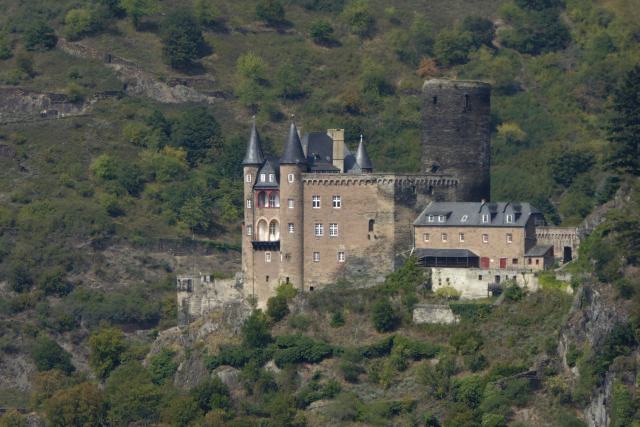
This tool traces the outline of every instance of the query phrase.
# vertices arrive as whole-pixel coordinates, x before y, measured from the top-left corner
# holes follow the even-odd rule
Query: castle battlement
[[[435,187],[454,187],[458,185],[458,179],[452,176],[440,175],[410,174],[400,174],[374,173],[353,175],[337,174],[315,173],[302,173],[302,180],[305,185],[341,185],[345,186],[354,185],[376,185],[380,184],[384,185],[391,184],[398,186],[421,185],[427,185]]]

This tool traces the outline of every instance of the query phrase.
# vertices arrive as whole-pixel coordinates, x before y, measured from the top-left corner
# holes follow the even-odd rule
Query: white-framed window
[[[332,198],[332,204],[333,208],[341,208],[341,196],[337,195],[334,195]]]
[[[249,209],[253,208],[252,207],[252,199],[247,199],[246,202],[246,207]]]
[[[513,223],[513,215],[511,214],[507,214],[506,217],[506,223]]]
[[[317,209],[321,207],[321,200],[319,195],[313,195],[312,198],[312,208],[313,208]]]
[[[428,215],[428,222],[434,222],[434,215]]]
[[[252,225],[247,225],[246,228],[246,232],[247,236],[252,236],[253,230],[253,229]]]
[[[482,242],[484,243],[488,243],[489,241],[489,235],[487,234],[482,234]]]
[[[488,223],[489,221],[489,215],[487,214],[482,214],[482,222],[484,223]]]
[[[316,223],[314,226],[314,232],[315,236],[320,237],[324,235],[324,231],[323,224],[321,223]]]
[[[295,180],[295,175],[291,173],[290,172],[287,176],[287,179],[289,183],[293,183]]]
[[[506,242],[508,243],[512,243],[513,241],[513,237],[511,233],[507,233],[506,236]]]
[[[245,181],[248,183],[252,182],[252,175],[250,174],[246,174],[245,177]]]
[[[341,251],[337,252],[337,261],[340,263],[344,263],[345,261],[345,252]]]
[[[270,263],[271,261],[271,252],[265,252],[265,261],[266,263]]]
[[[260,182],[265,182],[266,180],[266,175],[265,173],[261,173],[260,176]]]
[[[430,234],[428,233],[423,233],[423,239],[425,242],[429,242],[430,240]]]
[[[319,262],[320,260],[320,253],[318,252],[313,252],[313,261],[315,262]]]
[[[270,183],[274,182],[275,180],[275,175],[270,173],[268,176],[268,179]]]
[[[287,204],[289,209],[293,209],[294,207],[294,200],[292,199],[288,199],[288,200]]]
[[[466,214],[461,217],[461,222],[467,222],[468,218],[468,214],[467,216]]]
[[[465,237],[464,233],[459,233],[459,240],[460,242],[464,242],[465,241]]]
[[[447,233],[442,233],[441,236],[442,242],[446,242],[448,241],[448,237]]]
[[[280,201],[279,196],[277,192],[273,192],[269,194],[268,200],[269,206],[267,206],[273,208],[276,207],[280,207]]]
[[[445,222],[445,215],[439,215],[438,218],[438,222]]]
[[[295,228],[293,223],[288,223],[288,232],[292,234],[293,232],[294,234]]]
[[[338,236],[338,224],[336,223],[331,223],[329,229],[330,233],[329,235],[330,237],[334,237]]]

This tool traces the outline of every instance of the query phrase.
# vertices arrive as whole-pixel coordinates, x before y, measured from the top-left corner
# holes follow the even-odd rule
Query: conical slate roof
[[[363,140],[363,136],[361,134],[360,142],[356,154],[356,162],[360,167],[364,171],[373,169],[373,165],[365,148]]]
[[[264,156],[262,150],[260,138],[256,128],[255,117],[252,126],[250,138],[248,142],[245,156],[243,161],[243,165],[261,165],[264,161]]]
[[[297,129],[294,122],[292,122],[289,131],[285,144],[283,154],[280,160],[280,164],[306,164],[306,158],[303,151],[301,142],[298,133]]]

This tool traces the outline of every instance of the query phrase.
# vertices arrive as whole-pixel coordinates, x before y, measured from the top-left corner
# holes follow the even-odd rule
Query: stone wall
[[[534,273],[503,269],[451,268],[431,268],[432,288],[435,291],[443,287],[452,287],[461,293],[461,299],[478,299],[490,296],[490,287],[497,283],[503,283],[508,280],[515,280],[519,286],[533,292],[539,290],[539,283],[537,278]]]
[[[178,319],[178,325],[186,325],[201,317],[209,313],[222,308],[226,305],[232,303],[239,303],[244,300],[242,275],[237,275],[232,279],[216,279],[207,274],[200,274],[199,276],[189,275],[178,276],[176,285],[177,289]]]
[[[578,227],[540,226],[536,228],[536,236],[539,244],[553,245],[554,249],[554,255],[556,259],[563,260],[564,256],[565,248],[569,248],[571,251],[571,258],[573,259],[577,258],[581,238]]]
[[[33,120],[34,119],[48,119],[85,114],[89,105],[82,102],[78,103],[74,103],[64,94],[38,92],[13,87],[9,88],[0,88],[0,123],[8,123]]]
[[[428,304],[417,304],[413,310],[413,324],[454,324],[459,322],[459,316],[455,315],[448,305]]]

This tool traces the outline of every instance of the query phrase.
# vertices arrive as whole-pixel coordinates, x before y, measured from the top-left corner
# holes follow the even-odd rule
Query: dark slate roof
[[[306,160],[295,124],[292,121],[287,138],[285,142],[284,150],[280,160],[280,164],[306,164]]]
[[[465,249],[443,249],[423,248],[419,248],[415,250],[416,258],[432,257],[447,258],[476,258],[479,256],[469,250]]]
[[[357,163],[363,171],[367,169],[371,170],[373,169],[373,165],[371,161],[364,145],[363,139],[361,134],[360,142],[358,146],[355,158]]]
[[[263,166],[259,169],[256,180],[255,188],[274,188],[278,187],[279,177],[279,160],[274,157],[268,157]],[[274,182],[269,182],[269,174],[274,174]],[[266,178],[263,183],[260,179],[260,175],[264,173]]]
[[[510,202],[494,202],[490,203],[480,202],[431,202],[418,217],[414,222],[414,225],[437,226],[510,227],[524,227],[532,215],[536,215],[541,220],[543,220],[542,214],[528,203]],[[489,222],[482,222],[482,217],[483,213],[489,215]],[[507,224],[507,216],[512,215],[512,222]],[[433,222],[428,222],[429,216],[433,216]],[[440,216],[444,216],[444,221],[440,221]]]
[[[318,163],[333,163],[333,140],[326,133],[320,132],[312,132],[304,135],[301,142],[306,157],[309,164]]]
[[[321,162],[315,162],[309,167],[309,171],[314,172],[336,173],[340,173],[340,169],[336,167],[331,163]]]
[[[541,257],[546,255],[553,247],[553,245],[536,245],[530,249],[526,252],[525,257]]]
[[[260,138],[256,128],[255,119],[254,119],[249,140],[247,146],[246,153],[243,161],[243,165],[261,165],[264,161],[264,156],[262,150]]]

